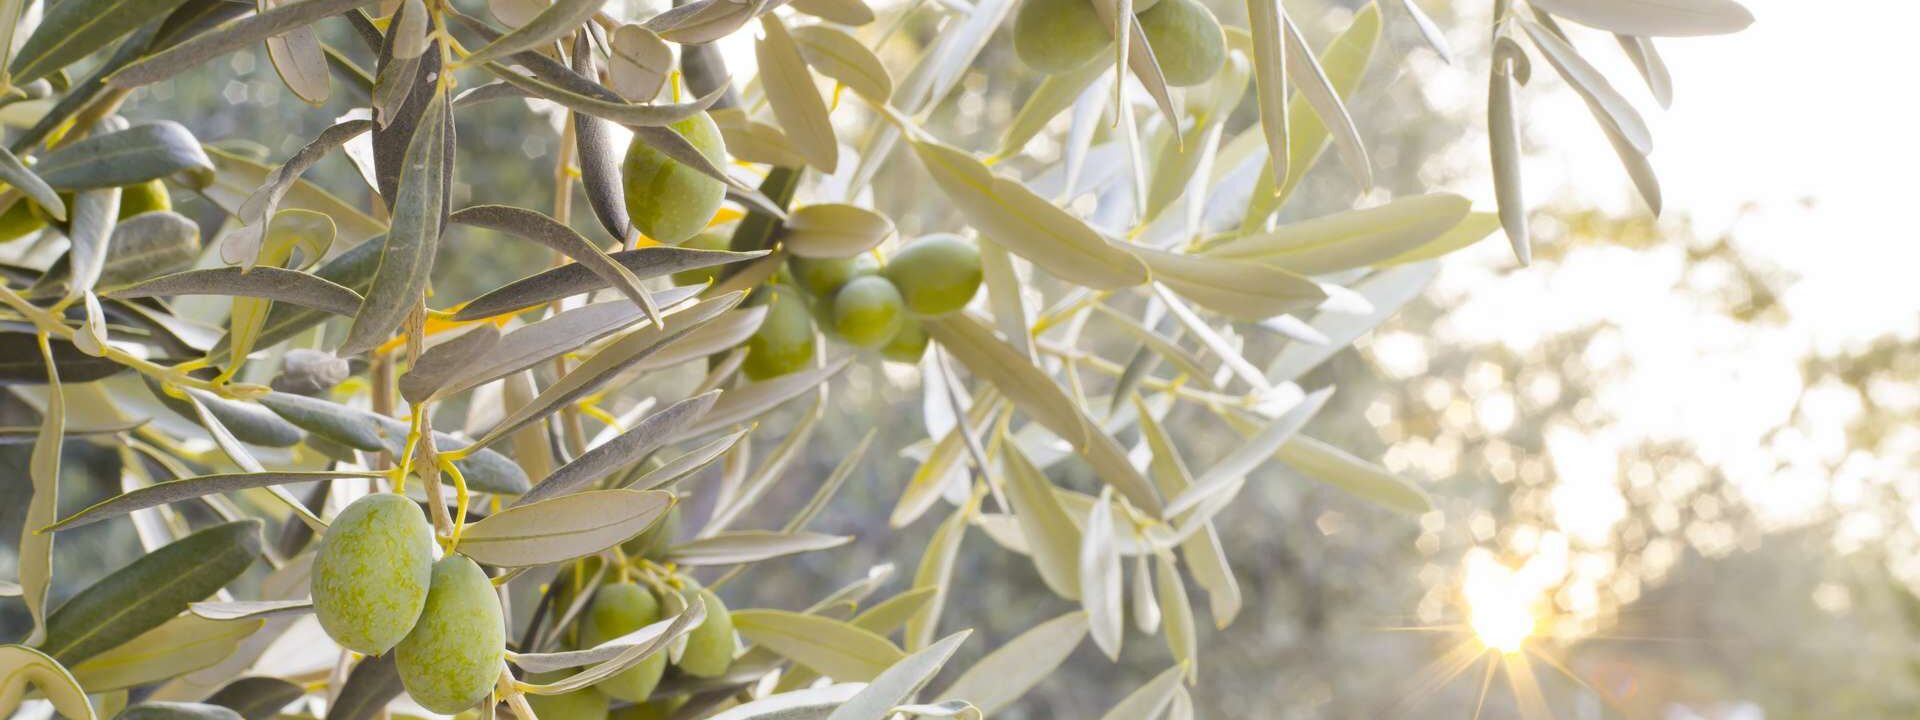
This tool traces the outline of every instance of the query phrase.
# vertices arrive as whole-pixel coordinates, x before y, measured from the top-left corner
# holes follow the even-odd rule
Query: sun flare
[[[1540,592],[1523,581],[1519,574],[1491,560],[1469,563],[1462,589],[1469,611],[1469,625],[1480,642],[1489,649],[1505,654],[1519,653],[1526,639],[1533,634],[1538,620],[1533,609]]]

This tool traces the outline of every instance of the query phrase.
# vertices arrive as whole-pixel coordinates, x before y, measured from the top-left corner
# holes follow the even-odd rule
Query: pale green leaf
[[[828,677],[844,681],[869,681],[905,657],[905,653],[884,637],[851,624],[826,617],[774,610],[742,610],[732,613],[735,629],[751,641]]]
[[[1631,35],[1650,36],[1691,36],[1726,34],[1742,31],[1755,20],[1751,12],[1734,0],[1538,0],[1535,4],[1540,9],[1595,28]]]
[[[984,713],[992,715],[1004,709],[1049,676],[1078,648],[1089,629],[1085,611],[1076,610],[1036,625],[1000,646],[971,666],[938,696],[965,699],[975,704]]]
[[[506,567],[519,567],[551,564],[596,553],[637,536],[675,504],[672,493],[616,489],[581,492],[515,506],[468,526],[458,545],[459,551],[479,562]]]

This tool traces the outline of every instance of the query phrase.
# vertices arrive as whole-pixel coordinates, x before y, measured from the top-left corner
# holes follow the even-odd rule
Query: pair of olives
[[[1225,33],[1215,16],[1197,0],[1143,0],[1135,5],[1136,18],[1169,86],[1191,86],[1206,82],[1224,66],[1227,56]],[[1028,66],[1048,74],[1065,73],[1082,67],[1111,50],[1111,30],[1102,23],[1090,0],[1025,0],[1015,18],[1013,31],[1016,55]]]
[[[591,687],[562,694],[529,697],[535,711],[540,717],[597,719],[609,717],[613,700],[635,703],[616,716],[626,718],[664,717],[672,708],[675,700],[651,698],[666,670],[670,655],[662,651]],[[631,582],[619,582],[601,586],[590,600],[586,611],[575,625],[577,648],[590,648],[625,635],[664,619],[664,602],[644,585]],[[696,597],[704,603],[706,618],[686,636],[685,645],[675,665],[682,673],[703,678],[719,677],[730,667],[738,645],[729,611],[715,592],[689,584],[678,593],[690,604]],[[565,676],[563,672],[535,679],[548,682]]]
[[[972,299],[982,281],[979,249],[956,235],[932,235],[904,246],[882,265],[870,253],[848,258],[788,258],[786,284],[774,286],[764,321],[750,340],[743,370],[752,379],[763,380],[803,369],[815,354],[815,321],[836,338],[863,349],[878,350],[886,359],[907,363],[918,362],[929,340],[918,318],[937,317],[961,310]]]
[[[398,673],[409,695],[421,706],[438,713],[454,714],[484,700],[504,667],[505,629],[502,609],[490,579],[474,561],[458,553],[433,561],[434,537],[420,506],[400,495],[387,493],[363,497],[341,511],[324,534],[312,568],[311,591],[316,616],[330,637],[346,648],[372,656],[394,650]]]
[[[170,210],[172,206],[168,191],[162,180],[156,179],[147,182],[123,187],[116,220],[124,220],[143,213],[161,210]],[[0,243],[19,238],[45,227],[51,219],[38,204],[23,196],[0,212]],[[71,209],[74,193],[60,193],[61,200]]]

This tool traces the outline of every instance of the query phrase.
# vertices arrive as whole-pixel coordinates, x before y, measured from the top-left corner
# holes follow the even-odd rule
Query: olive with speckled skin
[[[1206,82],[1221,70],[1228,58],[1223,29],[1210,10],[1195,0],[1163,0],[1137,15],[1140,27],[1154,51],[1167,84],[1174,86],[1192,86]]]
[[[938,316],[961,310],[972,299],[983,279],[979,248],[956,235],[931,235],[907,245],[890,258],[882,273],[898,288],[908,310],[919,316]]]
[[[537,715],[542,719],[563,720],[605,720],[609,717],[610,703],[608,697],[593,687],[573,691],[556,695],[527,695],[527,700]],[[563,679],[571,674],[563,671],[529,675],[529,681],[545,684]]]
[[[502,609],[490,579],[471,559],[455,553],[435,563],[426,605],[415,627],[395,648],[397,671],[410,697],[423,707],[441,714],[457,713],[481,702],[493,687],[503,667],[505,640]]]
[[[414,626],[427,601],[433,564],[434,537],[422,510],[410,500],[397,494],[383,493],[363,497],[339,512],[323,535],[312,569],[310,590],[318,620],[329,635],[342,646],[366,654],[382,654],[402,641]]]
[[[582,649],[590,648],[635,631],[661,619],[661,604],[652,593],[635,583],[619,583],[601,587],[595,594],[587,614],[581,621],[580,644]],[[595,685],[600,691],[613,698],[634,702],[644,701],[659,683],[668,659],[667,653],[661,651]]]
[[[629,146],[622,167],[625,201],[633,225],[647,236],[661,243],[678,244],[694,236],[706,227],[720,206],[725,194],[725,186],[721,181],[682,164],[636,138]],[[717,124],[707,113],[703,112],[667,126],[686,140],[715,166],[724,167],[726,162],[724,142]]]
[[[869,349],[877,349],[891,340],[898,331],[905,317],[903,303],[899,291],[885,277],[865,276],[850,281],[835,294],[832,311],[834,327],[838,335],[850,344]]]
[[[742,365],[743,372],[752,380],[764,380],[788,374],[806,366],[814,357],[816,342],[812,318],[804,298],[794,288],[774,286],[761,325],[748,340],[748,353]]]
[[[677,664],[682,671],[698,677],[717,677],[725,673],[732,662],[737,645],[730,613],[718,596],[709,589],[689,587],[681,591],[690,603],[695,596],[704,600],[706,615],[702,623],[687,635],[687,644]]]

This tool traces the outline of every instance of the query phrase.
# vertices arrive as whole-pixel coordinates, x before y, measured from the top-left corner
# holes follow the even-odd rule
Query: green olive
[[[899,330],[887,344],[881,348],[883,357],[892,361],[917,365],[930,342],[924,328],[917,319],[905,318]]]
[[[695,595],[704,601],[706,614],[702,623],[687,635],[687,643],[678,663],[678,668],[691,675],[710,678],[722,675],[731,664],[737,645],[730,613],[717,595],[704,588],[689,587],[682,591],[690,602]]]
[[[170,210],[172,206],[170,196],[164,182],[158,178],[147,182],[123,187],[118,219],[125,219],[142,213],[160,210]]]
[[[0,242],[7,242],[35,232],[46,226],[46,222],[36,211],[35,203],[24,197],[20,197],[0,212]]]
[[[433,570],[434,535],[418,505],[401,495],[382,493],[363,497],[342,510],[324,533],[311,570],[311,593],[317,618],[328,634],[342,646],[366,654],[382,654],[402,641],[414,627],[427,602]]]
[[[661,243],[679,244],[705,229],[724,199],[725,186],[721,181],[686,166],[636,138],[629,146],[622,168],[624,194],[631,221],[640,232]],[[719,128],[709,115],[703,112],[669,126],[716,166],[724,167],[726,162],[724,143]]]
[[[815,258],[789,257],[786,263],[797,285],[817,298],[832,298],[835,292],[852,279],[877,273],[879,269],[879,263],[871,253],[862,253],[852,258]]]
[[[816,343],[812,320],[803,297],[793,288],[775,286],[773,290],[761,325],[748,341],[748,351],[742,369],[751,380],[764,380],[784,375],[805,367],[814,357]]]
[[[1201,84],[1212,78],[1225,64],[1227,53],[1223,29],[1212,13],[1197,0],[1163,0],[1137,15],[1140,26],[1161,67],[1166,82],[1173,86],[1189,86]]]
[[[729,250],[730,238],[726,233],[710,231],[700,233],[680,244],[680,247],[704,250]],[[700,285],[717,279],[721,266],[710,266],[673,273],[670,280],[676,285]]]
[[[482,701],[495,684],[504,663],[505,629],[501,605],[490,579],[472,559],[454,553],[434,563],[427,602],[416,626],[395,648],[397,671],[409,695],[424,708],[443,714],[458,713]]]
[[[898,331],[905,316],[901,295],[890,280],[877,276],[865,276],[850,281],[835,294],[833,305],[834,327],[839,336],[851,344],[868,349],[876,349],[888,343]]]
[[[1043,73],[1058,74],[1079,68],[1109,49],[1111,45],[1111,33],[1102,23],[1090,0],[1024,0],[1015,17],[1013,27],[1014,50],[1021,61],[1030,67]]]
[[[595,593],[592,603],[580,626],[580,645],[582,649],[593,647],[637,630],[661,619],[660,603],[651,592],[635,583],[618,583],[603,586]],[[644,701],[658,684],[666,665],[667,654],[662,651],[597,684],[600,691],[611,697],[632,702]]]
[[[583,557],[577,563],[569,563],[557,573],[551,584],[553,597],[550,603],[550,610],[555,618],[569,611],[577,597],[600,572],[604,562],[599,555]],[[573,643],[578,639],[577,623],[563,630],[567,642]]]
[[[942,234],[925,237],[904,247],[889,260],[882,273],[899,289],[908,309],[916,315],[932,317],[943,315],[962,309],[972,298],[982,281],[981,261],[978,247],[956,235]]]
[[[539,717],[560,720],[606,720],[609,716],[610,701],[608,697],[593,687],[555,695],[527,695],[528,702]],[[537,683],[551,683],[562,679],[572,674],[562,671],[532,675],[527,679]]]

